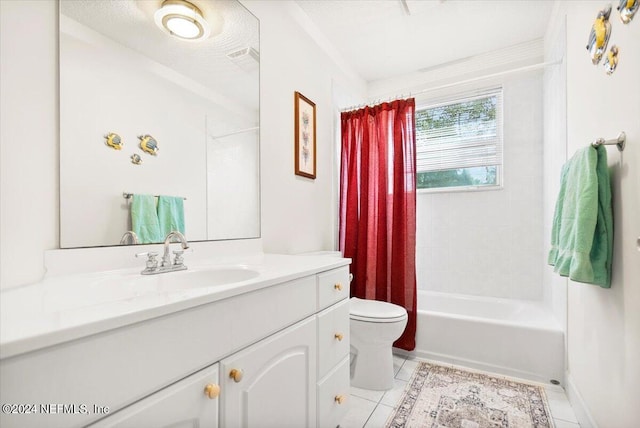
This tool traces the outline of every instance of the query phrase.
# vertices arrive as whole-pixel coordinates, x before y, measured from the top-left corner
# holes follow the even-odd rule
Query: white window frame
[[[498,133],[500,156],[501,161],[496,170],[496,184],[492,185],[475,185],[446,187],[428,188],[417,188],[416,182],[416,192],[421,193],[465,192],[474,191],[484,191],[503,190],[504,181],[503,183],[504,164],[504,98],[502,85],[483,89],[475,90],[439,98],[440,99],[426,101],[416,106],[416,114],[419,111],[451,104],[455,104],[476,99],[494,96],[498,96],[498,102],[496,107],[497,135]],[[416,175],[425,171],[421,171],[416,168]],[[415,155],[418,156],[418,148]]]

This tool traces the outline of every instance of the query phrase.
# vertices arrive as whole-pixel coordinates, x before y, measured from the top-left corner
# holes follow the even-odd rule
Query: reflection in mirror
[[[142,218],[130,212],[134,197],[151,198],[157,208],[158,196],[169,196],[183,201],[181,215],[186,238],[190,241],[254,238],[260,235],[259,166],[259,22],[236,0],[190,0],[199,10],[209,26],[208,37],[201,40],[186,40],[173,35],[153,18],[163,1],[107,0],[60,0],[60,215],[62,248],[126,245],[149,242],[140,239],[140,226],[154,222],[154,210],[147,210]]]

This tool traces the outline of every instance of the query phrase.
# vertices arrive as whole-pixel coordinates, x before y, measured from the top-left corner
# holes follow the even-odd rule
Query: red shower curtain
[[[416,184],[415,99],[395,101],[341,114],[342,136],[340,189],[340,249],[345,257],[352,258],[351,271],[354,277],[351,286],[351,296],[390,302],[405,307],[408,313],[408,324],[404,333],[393,345],[406,350],[415,349],[416,310],[415,238],[416,234]]]

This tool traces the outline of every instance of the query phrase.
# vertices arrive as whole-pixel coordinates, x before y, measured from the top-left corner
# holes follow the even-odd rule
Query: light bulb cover
[[[193,41],[203,40],[209,37],[210,33],[210,27],[208,23],[204,18],[200,9],[191,3],[185,0],[165,0],[159,10],[154,13],[154,20],[157,26],[172,35],[181,39]]]

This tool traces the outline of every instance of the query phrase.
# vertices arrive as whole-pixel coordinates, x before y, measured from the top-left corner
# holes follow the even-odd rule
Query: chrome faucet
[[[187,268],[183,263],[183,252],[190,247],[189,246],[187,241],[183,234],[177,231],[172,231],[166,236],[164,243],[164,254],[160,265],[156,259],[159,253],[153,252],[145,252],[136,254],[136,257],[147,255],[148,259],[146,263],[146,268],[140,273],[144,275],[150,275],[175,271],[186,270]],[[170,246],[171,242],[174,237],[179,239],[183,250],[173,251],[175,257],[173,263],[171,262],[170,251]]]
[[[128,231],[123,234],[123,235],[121,239],[120,244],[123,245],[127,243],[127,238],[130,238],[130,242],[133,246],[138,244],[138,239],[136,233],[132,231]]]
[[[188,242],[185,237],[181,232],[177,231],[171,231],[166,237],[164,241],[164,254],[162,260],[161,268],[171,268],[173,265],[177,268],[171,270],[181,270],[187,268],[182,263],[182,255],[184,251],[189,248]],[[175,251],[174,253],[176,256],[172,266],[170,255],[170,245],[171,241],[174,237],[179,238],[183,251]]]

